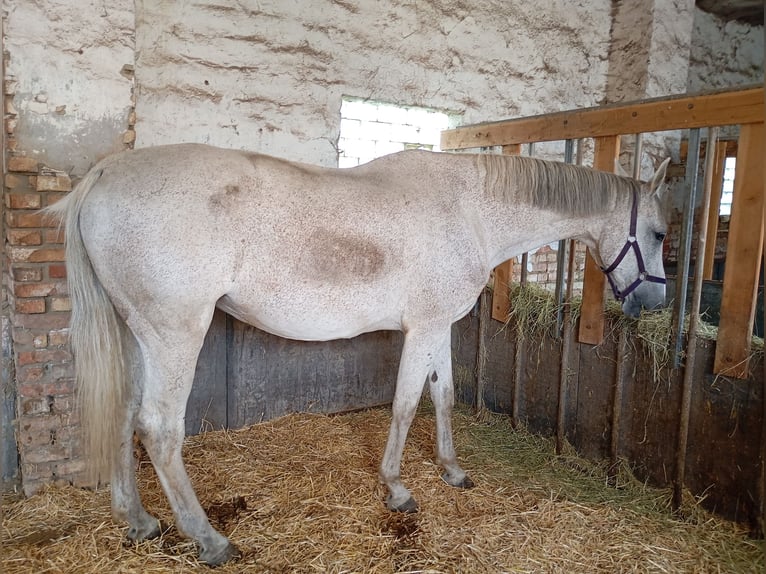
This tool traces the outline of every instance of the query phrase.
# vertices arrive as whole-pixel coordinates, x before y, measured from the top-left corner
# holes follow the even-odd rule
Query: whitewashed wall
[[[132,83],[131,73],[134,62],[134,0],[112,0],[105,2],[82,0],[6,0],[3,4],[5,17],[4,34],[4,49],[8,55],[6,59],[6,92],[13,92],[13,132],[19,154],[34,158],[57,169],[80,175],[93,165],[94,159],[122,149],[130,111]]]
[[[137,146],[182,141],[201,141],[229,147],[248,148],[313,163],[335,165],[342,95],[438,108],[462,114],[466,123],[596,105],[602,102],[606,79],[611,16],[609,0],[518,2],[447,0],[389,1],[317,0],[310,2],[271,0],[242,2],[231,0],[138,0],[137,5]]]
[[[697,10],[695,14],[687,87],[688,92],[698,92],[764,82],[764,26],[751,26],[736,22],[726,22],[710,14]]]

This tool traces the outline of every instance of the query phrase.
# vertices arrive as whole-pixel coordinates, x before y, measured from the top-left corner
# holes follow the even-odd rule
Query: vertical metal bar
[[[512,406],[512,424],[517,427],[521,422],[521,404],[523,393],[523,379],[525,358],[524,345],[525,339],[520,329],[517,324],[515,331],[514,372],[514,382]],[[520,284],[522,287],[526,286],[528,277],[528,253],[524,253],[521,258]],[[528,144],[528,155],[533,157],[535,144],[532,142]]]
[[[673,509],[680,508],[685,477],[685,468],[689,426],[691,401],[694,382],[693,377],[696,353],[697,333],[704,268],[702,264],[707,236],[707,229],[706,225],[701,225],[699,230],[696,250],[697,256],[694,273],[693,291],[682,388],[681,407],[681,415],[679,421],[678,443],[676,453],[676,462],[673,498]],[[713,174],[715,168],[716,144],[718,137],[718,127],[709,127],[708,134],[704,173],[703,196],[702,200],[701,213],[707,214],[710,204]]]
[[[566,240],[565,243],[567,254],[566,289],[563,299],[559,304],[559,311],[561,315],[562,351],[560,368],[557,414],[556,447],[556,452],[561,454],[566,436],[566,418],[569,382],[570,352],[573,333],[570,310],[575,272],[575,240]],[[565,161],[570,164],[573,160],[573,153],[574,141],[567,139],[565,151]],[[583,139],[577,139],[577,165],[581,165],[583,157]],[[562,247],[559,243],[559,258],[563,260]]]
[[[640,180],[641,172],[641,167],[642,145],[643,141],[641,132],[635,135],[634,153],[633,164],[632,177],[637,180]]]
[[[700,128],[690,129],[685,181],[686,191],[683,209],[683,220],[679,248],[678,263],[676,277],[676,291],[671,324],[674,355],[673,368],[679,368],[683,341],[683,326],[686,307],[691,250],[691,242],[693,231],[693,224],[698,176],[698,170],[700,150]]]
[[[556,335],[560,336],[562,331],[563,317],[563,307],[565,284],[565,264],[568,258],[567,253],[568,243],[568,239],[563,239],[558,242],[557,261],[556,275],[555,298],[557,313],[557,320]],[[572,164],[574,157],[574,140],[570,139],[565,141],[565,147],[564,162]]]

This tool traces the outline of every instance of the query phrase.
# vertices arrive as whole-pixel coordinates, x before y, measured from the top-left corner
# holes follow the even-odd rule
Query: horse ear
[[[665,189],[664,183],[666,175],[667,168],[670,162],[671,157],[667,157],[662,163],[651,178],[648,185],[650,192],[660,197],[661,197]]]

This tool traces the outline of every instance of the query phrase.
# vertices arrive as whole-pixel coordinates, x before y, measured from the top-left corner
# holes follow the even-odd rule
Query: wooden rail
[[[441,132],[441,150],[451,150],[503,146],[508,150],[521,144],[582,138],[596,138],[595,168],[612,171],[622,135],[714,126],[741,125],[741,134],[737,156],[734,201],[730,226],[715,371],[737,377],[747,377],[751,335],[756,302],[755,297],[763,247],[764,135],[764,88],[760,86],[730,91],[670,97],[466,126]],[[603,310],[604,278],[588,256],[583,289],[583,307],[581,315],[580,341],[595,344],[603,339]],[[498,274],[505,283],[510,266],[506,264]],[[508,303],[504,301],[494,308],[498,317]]]

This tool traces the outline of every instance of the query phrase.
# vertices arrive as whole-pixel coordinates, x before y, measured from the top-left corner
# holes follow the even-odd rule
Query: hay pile
[[[399,515],[386,512],[376,474],[389,423],[388,408],[335,416],[296,414],[237,431],[217,431],[187,439],[185,450],[187,466],[198,494],[215,527],[228,535],[244,554],[238,562],[221,567],[215,572],[472,572],[604,572],[764,572],[761,542],[749,540],[739,528],[709,515],[687,500],[684,521],[673,519],[668,509],[670,493],[647,488],[623,472],[618,489],[607,487],[605,470],[570,455],[556,457],[551,440],[512,430],[504,417],[494,416],[482,423],[462,410],[455,415],[456,439],[463,462],[478,486],[466,492],[444,485],[433,462],[434,417],[427,404],[416,419],[405,452],[403,477],[422,506],[419,514]],[[68,487],[51,487],[32,498],[4,505],[2,567],[5,574],[54,572],[103,573],[168,573],[207,571],[196,563],[195,547],[169,527],[160,539],[133,546],[124,544],[124,528],[110,522],[108,491],[91,492]],[[173,519],[150,464],[142,459],[138,482],[148,510],[170,525]]]

